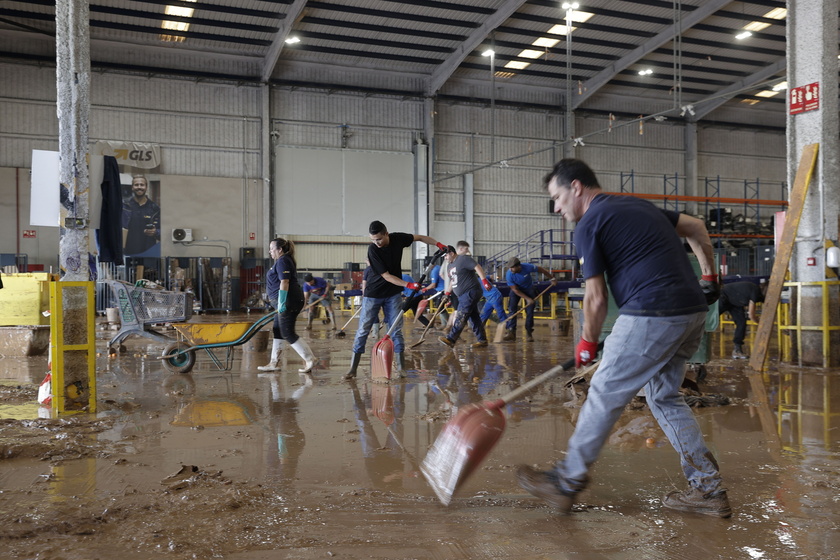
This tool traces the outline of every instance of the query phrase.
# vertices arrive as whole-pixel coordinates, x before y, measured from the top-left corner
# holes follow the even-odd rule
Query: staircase
[[[507,266],[507,261],[512,257],[518,257],[522,263],[526,262],[541,266],[551,271],[567,271],[567,279],[573,280],[578,270],[577,261],[573,245],[573,231],[565,229],[549,229],[539,231],[492,256],[487,257],[484,268],[488,275],[498,281],[503,281]]]

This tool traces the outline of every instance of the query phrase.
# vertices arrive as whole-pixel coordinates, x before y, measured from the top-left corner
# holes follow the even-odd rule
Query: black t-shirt
[[[750,282],[734,282],[725,284],[722,286],[722,296],[728,303],[731,307],[747,307],[750,301],[757,302],[763,302],[764,300],[760,287],[754,283]]]
[[[367,282],[364,296],[372,298],[386,298],[401,293],[403,288],[389,282],[382,277],[383,273],[387,272],[398,278],[402,276],[401,264],[403,249],[410,246],[414,240],[414,236],[407,233],[395,232],[389,234],[389,242],[388,246],[380,248],[371,242],[368,249],[368,259],[373,273]]]

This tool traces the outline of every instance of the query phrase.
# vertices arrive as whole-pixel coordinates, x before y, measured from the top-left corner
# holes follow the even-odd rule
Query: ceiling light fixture
[[[649,75],[653,73],[652,69],[645,69],[639,71],[638,74],[643,76],[645,75]]]
[[[300,41],[299,37],[295,36],[291,36],[293,37],[288,37],[285,39],[285,43],[288,44],[295,44],[300,42]]]
[[[565,1],[562,5],[562,9],[569,11],[570,10],[577,10],[579,7],[579,3],[575,2],[571,3]]]
[[[194,13],[194,9],[185,7],[178,6],[166,5],[164,11],[165,15],[182,18],[191,18]],[[175,31],[185,33],[189,30],[190,22],[165,20],[161,22],[161,29],[168,31]],[[168,42],[181,42],[185,41],[186,37],[182,35],[172,35],[167,33],[163,33],[158,36],[160,40]],[[196,0],[184,0],[195,4]]]
[[[787,81],[783,81],[773,86],[772,90],[775,91],[779,91],[788,89],[788,85]]]
[[[481,56],[486,57],[490,57],[494,56],[495,52],[491,49],[489,49],[481,53]]]
[[[750,37],[753,34],[749,31],[745,31],[735,36],[735,39],[740,40]]]

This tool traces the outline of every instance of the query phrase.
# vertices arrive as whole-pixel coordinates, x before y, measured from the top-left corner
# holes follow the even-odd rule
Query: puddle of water
[[[699,551],[710,558],[828,558],[840,544],[838,416],[840,393],[836,373],[782,367],[768,375],[750,376],[744,365],[724,358],[711,361],[703,390],[733,397],[731,405],[696,409],[698,421],[721,466],[735,514],[731,520],[700,518],[663,509],[658,499],[668,491],[685,487],[676,456],[647,410],[624,413],[592,473],[593,482],[570,517],[558,517],[516,485],[512,471],[520,462],[544,466],[561,457],[578,418],[574,395],[562,378],[545,384],[530,397],[505,408],[507,427],[497,446],[445,509],[418,473],[418,465],[452,413],[465,404],[498,397],[571,355],[571,339],[551,335],[540,325],[534,343],[501,344],[474,351],[461,344],[453,353],[430,338],[410,354],[408,380],[386,386],[366,381],[370,359],[364,358],[357,383],[340,380],[349,363],[352,327],[344,340],[319,327],[308,335],[320,363],[311,377],[296,374],[301,359],[291,351],[283,352],[281,373],[260,374],[255,367],[266,362],[267,353],[239,353],[232,372],[221,372],[204,357],[190,376],[171,376],[154,357],[163,349],[130,337],[125,355],[97,359],[99,407],[97,418],[31,421],[12,429],[0,423],[0,436],[34,451],[0,462],[0,535],[12,555],[28,557],[53,553],[72,560],[94,556],[108,543],[111,555],[253,559],[273,557],[306,558],[318,556],[444,558],[696,558]],[[73,535],[73,548],[58,547],[61,536]],[[7,374],[0,359],[0,379],[15,379],[20,373]],[[419,339],[420,331],[411,330],[406,339]]]

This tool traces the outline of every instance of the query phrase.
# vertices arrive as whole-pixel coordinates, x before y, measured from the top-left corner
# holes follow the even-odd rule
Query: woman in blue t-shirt
[[[305,360],[305,366],[297,371],[301,373],[311,373],[316,360],[307,342],[298,336],[295,330],[295,322],[304,305],[303,291],[297,279],[296,262],[294,258],[294,244],[290,241],[280,238],[271,241],[269,249],[270,256],[276,261],[267,275],[267,293],[270,304],[277,309],[278,313],[275,317],[273,328],[273,340],[270,363],[257,368],[262,371],[275,371],[280,369],[278,362],[283,339]]]

